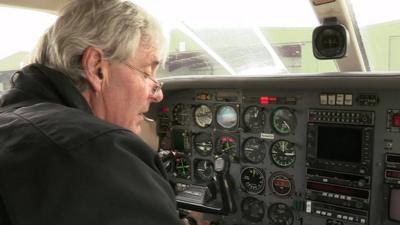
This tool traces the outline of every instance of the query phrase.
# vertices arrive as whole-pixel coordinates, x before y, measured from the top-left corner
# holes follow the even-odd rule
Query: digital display
[[[399,179],[400,181],[400,171],[396,170],[385,170],[385,174],[386,178],[390,178]]]
[[[392,189],[390,194],[389,213],[389,218],[392,220],[400,222],[400,189]]]
[[[335,185],[321,183],[313,182],[307,182],[307,188],[319,191],[334,193],[341,194],[349,196],[353,196],[361,198],[368,199],[369,197],[369,192],[366,190],[356,189],[348,187],[344,187]]]
[[[386,161],[389,162],[396,163],[400,163],[400,155],[394,154],[390,154],[386,155]]]
[[[358,163],[361,162],[362,138],[362,128],[347,127],[329,126],[319,126],[318,131],[317,158],[322,159]]]

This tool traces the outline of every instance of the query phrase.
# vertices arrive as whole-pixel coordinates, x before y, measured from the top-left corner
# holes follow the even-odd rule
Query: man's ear
[[[103,54],[101,50],[97,48],[93,47],[88,47],[84,52],[82,57],[82,61],[81,61],[83,69],[86,75],[86,79],[88,83],[90,88],[95,92],[99,92],[100,91],[104,76],[103,73],[102,64]]]

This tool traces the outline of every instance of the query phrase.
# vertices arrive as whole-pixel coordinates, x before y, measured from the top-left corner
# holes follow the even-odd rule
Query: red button
[[[392,117],[392,125],[395,127],[400,127],[400,114],[394,114]]]
[[[267,96],[261,96],[259,99],[260,104],[265,105],[269,104],[269,97]]]
[[[164,113],[168,113],[169,111],[169,107],[168,106],[164,106],[161,108],[161,112]]]

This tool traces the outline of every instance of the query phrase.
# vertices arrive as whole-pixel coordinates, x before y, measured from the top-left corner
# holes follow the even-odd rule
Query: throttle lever
[[[236,206],[233,199],[232,184],[228,181],[230,163],[229,158],[228,156],[224,154],[224,155],[218,157],[215,161],[215,165],[216,179],[219,186],[219,188],[221,192],[221,197],[223,202],[223,206],[222,211],[231,213],[236,211]]]

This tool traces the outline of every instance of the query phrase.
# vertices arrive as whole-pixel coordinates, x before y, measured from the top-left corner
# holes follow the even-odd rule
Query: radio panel
[[[368,223],[370,204],[370,194],[371,185],[373,141],[374,112],[368,111],[334,110],[320,109],[311,109],[308,114],[307,137],[307,145],[306,164],[307,168],[306,175],[307,182],[306,187],[307,208],[306,212],[332,218],[339,221],[363,224]]]

